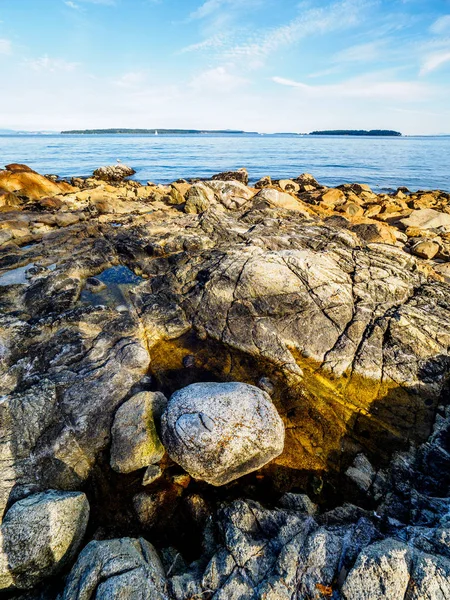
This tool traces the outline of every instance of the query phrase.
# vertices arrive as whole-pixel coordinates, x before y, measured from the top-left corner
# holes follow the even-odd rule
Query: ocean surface
[[[404,185],[412,190],[423,189],[439,189],[450,191],[450,137],[431,137],[373,138],[338,136],[260,135],[143,135],[2,135],[0,139],[0,166],[14,162],[24,163],[44,174],[57,174],[62,177],[90,175],[98,166],[116,163],[117,159],[137,170],[134,178],[142,182],[166,183],[181,178],[206,178],[221,171],[247,167],[252,183],[267,174],[275,178],[291,178],[306,172],[311,173],[323,184],[333,186],[347,182],[367,183],[375,189],[393,189]]]

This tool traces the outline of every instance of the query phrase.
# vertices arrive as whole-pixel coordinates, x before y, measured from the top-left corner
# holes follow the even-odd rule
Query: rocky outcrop
[[[109,182],[121,182],[128,177],[130,177],[136,173],[136,171],[130,167],[122,164],[116,164],[118,165],[107,166],[101,167],[95,170],[93,174],[95,178]]]
[[[0,511],[6,520],[16,505],[49,490],[88,495],[91,512],[85,557],[65,580],[76,558],[69,558],[59,576],[45,566],[27,600],[52,600],[90,582],[84,597],[113,594],[131,597],[155,583],[154,564],[138,539],[143,535],[157,547],[166,572],[156,593],[172,597],[259,598],[326,597],[349,600],[385,589],[408,598],[445,597],[447,584],[449,488],[450,481],[448,393],[450,352],[450,229],[447,223],[449,195],[443,191],[376,193],[365,185],[321,186],[311,175],[262,182],[259,191],[232,177],[190,184],[184,181],[165,186],[127,181],[108,183],[95,178],[73,179],[74,187],[20,168],[0,173],[0,181],[22,178],[1,210],[0,227]],[[268,412],[258,411],[252,399],[241,399],[230,413],[206,394],[170,418],[170,406],[160,427],[165,398],[178,398],[206,381],[251,389]],[[125,568],[118,556],[134,556]],[[161,439],[171,450],[163,455]],[[36,194],[37,181],[46,189]]]
[[[162,417],[162,439],[169,456],[195,478],[204,480],[213,485],[220,486],[260,468],[281,454],[284,446],[284,426],[268,395],[257,388],[245,384],[233,383],[216,384],[212,383],[198,383],[187,387],[173,394]]]

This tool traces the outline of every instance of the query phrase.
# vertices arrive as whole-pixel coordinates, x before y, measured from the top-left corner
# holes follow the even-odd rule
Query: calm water
[[[338,137],[266,136],[131,136],[127,135],[89,136],[44,135],[40,136],[0,136],[0,165],[15,162],[25,163],[41,173],[53,173],[63,176],[86,176],[99,166],[116,163],[117,158],[137,171],[135,178],[143,182],[149,181],[164,183],[180,178],[207,177],[215,173],[245,166],[249,171],[251,182],[269,174],[274,178],[294,177],[303,172],[312,173],[322,184],[333,185],[355,181],[368,184],[375,188],[394,188],[405,185],[413,190],[435,188],[450,191],[450,137],[370,138]]]

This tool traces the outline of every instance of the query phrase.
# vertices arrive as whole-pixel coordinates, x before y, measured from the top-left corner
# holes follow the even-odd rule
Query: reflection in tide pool
[[[128,303],[128,293],[129,289],[137,285],[143,281],[143,278],[136,275],[127,267],[122,266],[116,266],[106,270],[96,277],[88,278],[86,285],[80,296],[80,301],[85,304],[96,306],[106,306],[120,310],[125,310]]]

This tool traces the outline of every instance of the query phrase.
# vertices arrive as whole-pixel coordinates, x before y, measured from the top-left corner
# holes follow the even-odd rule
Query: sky
[[[450,133],[450,0],[11,0],[0,0],[0,129],[53,130],[120,127],[145,128],[239,129],[263,132],[308,132],[318,129],[394,129],[410,135]]]

